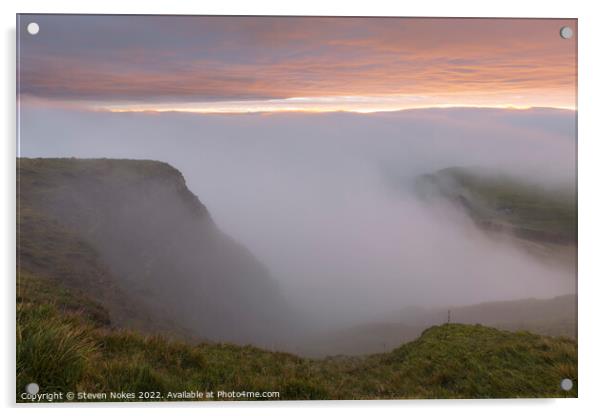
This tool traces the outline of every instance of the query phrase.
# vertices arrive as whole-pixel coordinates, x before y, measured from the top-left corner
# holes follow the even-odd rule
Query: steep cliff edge
[[[278,344],[286,337],[292,315],[267,270],[243,247],[218,229],[207,209],[188,188],[181,173],[167,164],[155,161],[99,159],[22,159],[18,161],[18,251],[19,271],[31,272],[59,280],[104,304],[111,314],[111,321],[117,325],[128,323],[145,329],[165,332],[166,328],[196,338],[271,346]]]

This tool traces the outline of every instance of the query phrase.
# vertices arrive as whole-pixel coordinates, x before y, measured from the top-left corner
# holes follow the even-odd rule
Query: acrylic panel
[[[17,16],[17,293],[16,398],[17,402],[303,400],[577,397],[577,19],[111,15],[22,14]]]

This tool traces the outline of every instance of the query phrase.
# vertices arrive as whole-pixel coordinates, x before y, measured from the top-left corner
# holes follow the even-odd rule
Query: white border
[[[122,0],[82,1],[68,0],[38,1],[21,0],[17,5],[2,1],[3,52],[1,114],[5,133],[2,143],[1,189],[3,197],[1,205],[2,236],[0,264],[5,265],[3,277],[5,323],[0,343],[3,373],[1,379],[2,405],[10,407],[14,400],[15,206],[15,13],[105,13],[180,14],[244,14],[370,16],[446,16],[469,17],[551,17],[579,19],[579,393],[579,399],[553,400],[503,400],[348,402],[228,403],[146,405],[142,411],[162,415],[168,408],[197,414],[242,411],[249,414],[282,414],[329,413],[362,414],[373,412],[397,414],[420,411],[429,414],[461,415],[478,414],[505,415],[512,413],[543,413],[547,415],[588,414],[601,407],[597,400],[600,383],[601,326],[599,320],[602,315],[600,308],[602,273],[597,238],[601,232],[602,203],[601,198],[600,152],[602,137],[599,125],[602,68],[599,42],[602,38],[602,16],[596,12],[594,1],[554,1],[530,2],[522,0],[506,0],[494,2],[462,0],[446,1],[425,0],[404,2],[374,0],[364,1],[345,1],[307,0],[294,2],[261,0],[205,2],[201,1],[146,0],[142,2],[126,2]],[[106,405],[101,408],[92,406],[18,409],[22,411],[50,413],[81,412],[106,415],[107,410],[121,414],[135,410],[126,405]]]

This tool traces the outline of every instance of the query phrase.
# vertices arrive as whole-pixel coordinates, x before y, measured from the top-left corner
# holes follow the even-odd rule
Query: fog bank
[[[418,199],[412,188],[416,176],[452,166],[486,166],[548,187],[573,186],[576,172],[575,112],[560,110],[436,109],[370,114],[333,113],[321,114],[264,114],[226,115],[113,113],[33,108],[24,108],[21,114],[20,155],[26,157],[94,157],[152,159],[168,162],[182,172],[190,189],[205,204],[219,228],[246,246],[269,270],[292,306],[324,325],[345,325],[411,305],[431,307],[534,297],[547,297],[574,292],[577,279],[573,272],[541,264],[509,241],[490,239],[475,227],[464,213],[444,202],[427,204]]]

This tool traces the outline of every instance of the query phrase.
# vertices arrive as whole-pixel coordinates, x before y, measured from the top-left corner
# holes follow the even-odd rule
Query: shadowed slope
[[[20,265],[22,269],[36,271],[54,278],[69,281],[84,288],[102,301],[98,293],[115,293],[105,280],[126,295],[128,299],[107,303],[147,305],[152,317],[158,321],[175,321],[178,327],[190,329],[195,337],[270,345],[286,336],[287,324],[292,318],[275,284],[264,267],[243,247],[221,232],[213,222],[206,208],[188,189],[180,172],[165,163],[139,160],[19,159]]]

